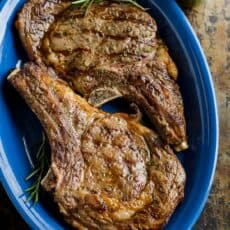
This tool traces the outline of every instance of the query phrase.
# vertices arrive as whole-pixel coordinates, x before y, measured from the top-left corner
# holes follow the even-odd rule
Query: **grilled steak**
[[[184,113],[182,100],[179,89],[175,81],[177,77],[177,69],[169,55],[166,47],[157,35],[157,29],[155,21],[145,12],[129,4],[120,4],[112,2],[105,2],[98,4],[93,4],[87,14],[81,8],[71,5],[71,1],[55,0],[31,0],[27,2],[19,15],[16,24],[25,47],[31,59],[39,63],[43,62],[53,67],[57,74],[68,81],[73,89],[79,92],[93,105],[98,106],[117,97],[122,96],[135,103],[147,114],[157,130],[165,141],[173,146],[178,151],[187,148]]]
[[[48,136],[51,148],[51,167],[43,182],[44,187],[49,191],[53,191],[54,198],[65,218],[73,226],[80,229],[159,229],[166,223],[179,201],[183,198],[185,179],[185,173],[180,163],[169,146],[162,143],[157,134],[133,120],[128,115],[120,114],[108,114],[89,105],[84,99],[77,95],[62,81],[58,79],[45,67],[40,67],[31,63],[25,65],[23,69],[14,71],[8,78],[11,83],[18,91],[40,120]]]

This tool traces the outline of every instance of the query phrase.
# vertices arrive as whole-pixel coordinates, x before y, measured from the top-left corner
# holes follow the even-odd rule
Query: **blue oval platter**
[[[170,230],[184,230],[191,229],[197,220],[203,208],[208,196],[212,182],[214,174],[217,156],[218,140],[218,121],[216,104],[212,80],[206,60],[197,38],[185,16],[174,0],[144,0],[139,2],[145,7],[149,9],[149,13],[156,19],[161,36],[169,48],[171,56],[174,58],[179,70],[179,83],[184,101],[187,126],[188,139],[190,148],[178,155],[186,171],[187,175],[185,198],[183,202],[179,205],[170,220],[165,229]],[[33,144],[40,138],[41,132],[41,127],[37,119],[19,96],[6,81],[7,74],[21,61],[26,61],[27,59],[16,31],[14,25],[16,14],[23,5],[25,1],[19,0],[1,0],[0,3],[0,180],[12,202],[24,219],[32,229],[41,229],[58,230],[67,228],[63,221],[50,210],[49,204],[40,202],[34,205],[26,200],[28,196],[24,191],[31,184],[24,179],[30,173],[33,157]],[[112,112],[118,110],[115,104],[105,106],[105,110]]]

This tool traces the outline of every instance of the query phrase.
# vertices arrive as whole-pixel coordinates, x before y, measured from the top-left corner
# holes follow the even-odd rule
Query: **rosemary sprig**
[[[87,15],[89,11],[92,4],[95,3],[99,3],[103,1],[104,0],[77,0],[72,2],[72,5],[76,5],[80,7],[85,10],[85,15]],[[137,3],[136,0],[112,0],[115,2],[120,2],[132,4],[137,7],[141,9],[142,10],[146,10],[146,9]]]
[[[48,155],[46,146],[47,142],[46,137],[44,133],[42,133],[42,140],[37,153],[36,156],[36,162],[35,166],[30,174],[26,177],[26,181],[36,178],[33,184],[28,188],[25,190],[29,195],[28,199],[26,200],[28,201],[32,200],[34,203],[34,204],[38,202],[39,200],[39,196],[40,192],[41,182],[47,171],[47,168],[49,164]]]
[[[116,2],[120,2],[127,3],[131,4],[137,7],[138,8],[139,8],[144,11],[147,9],[145,8],[136,2],[136,0],[115,0]]]

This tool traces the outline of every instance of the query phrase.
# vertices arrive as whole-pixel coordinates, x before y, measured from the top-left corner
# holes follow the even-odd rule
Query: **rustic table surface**
[[[230,229],[230,0],[202,0],[201,4],[191,10],[187,10],[186,13],[196,32],[200,40],[209,63],[214,81],[219,111],[220,129],[220,141],[218,163],[214,182],[209,199],[201,216],[194,229],[201,230],[225,230]],[[28,229],[27,226],[18,214],[8,199],[2,187],[0,185],[0,227],[7,226],[7,229],[14,229],[21,230]]]

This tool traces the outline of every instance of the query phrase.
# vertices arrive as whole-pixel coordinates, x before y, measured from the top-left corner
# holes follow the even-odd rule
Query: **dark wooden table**
[[[213,78],[217,99],[219,114],[220,141],[219,144],[219,153],[216,173],[214,182],[209,199],[203,212],[195,228],[201,230],[230,230],[230,0],[202,0],[202,3],[191,11],[186,12],[200,40],[208,60]]]
[[[210,196],[205,208],[199,220],[193,229],[202,230],[225,230],[230,229],[230,0],[203,0],[200,5],[186,12],[186,13],[194,28],[202,44],[210,66],[214,82],[218,104],[220,124],[220,142],[218,163],[214,182]],[[13,229],[21,230],[28,229],[27,226],[18,214],[8,199],[2,187],[0,185],[0,228],[6,225],[8,230]]]

